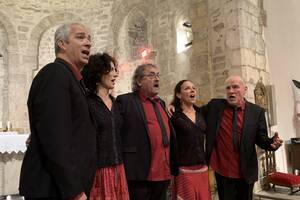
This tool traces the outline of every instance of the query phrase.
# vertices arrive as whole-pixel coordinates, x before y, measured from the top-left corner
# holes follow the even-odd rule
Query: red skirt
[[[118,165],[110,167],[101,168],[97,169],[94,181],[93,186],[90,193],[90,200],[129,200],[129,196],[125,172],[123,164],[119,165]]]
[[[198,166],[180,167],[178,176],[174,178],[174,182],[172,185],[172,200],[211,200],[211,196],[209,188],[208,168],[205,164],[205,166]]]

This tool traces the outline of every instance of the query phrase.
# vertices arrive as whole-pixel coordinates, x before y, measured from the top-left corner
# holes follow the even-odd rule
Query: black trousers
[[[167,198],[167,190],[170,184],[170,180],[166,180],[168,181],[128,181],[128,188],[129,192],[130,200],[166,200]]]
[[[253,196],[253,189],[254,183],[250,184],[248,183],[243,179],[239,179],[224,177],[217,173],[215,173],[215,178],[216,178],[218,194],[219,196],[219,200],[252,200]]]

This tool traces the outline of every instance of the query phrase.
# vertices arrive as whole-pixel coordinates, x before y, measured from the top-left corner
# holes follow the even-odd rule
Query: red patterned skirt
[[[125,172],[123,164],[122,164],[120,165],[119,165],[97,169],[94,181],[93,186],[90,193],[90,200],[129,200],[129,196]]]
[[[211,196],[209,187],[208,168],[205,164],[205,166],[197,165],[199,166],[180,167],[178,176],[174,178],[174,182],[172,186],[172,200],[211,200]]]

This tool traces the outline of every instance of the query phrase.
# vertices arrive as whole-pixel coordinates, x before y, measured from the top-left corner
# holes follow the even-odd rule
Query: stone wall
[[[211,0],[208,7],[210,19],[210,35],[212,62],[212,74],[213,80],[214,96],[219,97],[224,96],[224,91],[223,84],[225,79],[231,74],[239,74],[244,78],[248,86],[247,100],[254,101],[254,96],[253,92],[256,84],[261,77],[265,84],[269,82],[269,73],[266,68],[265,53],[265,43],[263,37],[263,23],[265,18],[265,14],[263,8],[262,0],[230,0],[226,1],[220,0]]]
[[[32,79],[39,69],[54,58],[53,51],[53,34],[57,26],[65,22],[77,21],[85,23],[90,27],[93,39],[92,53],[106,51],[113,55],[119,60],[120,68],[119,83],[115,89],[114,94],[120,94],[131,90],[131,77],[136,65],[146,62],[155,62],[161,69],[161,96],[170,103],[175,85],[180,79],[191,79],[199,90],[199,98],[202,102],[206,102],[212,97],[224,97],[223,81],[231,74],[239,74],[244,77],[249,87],[248,98],[253,101],[253,87],[261,76],[265,84],[269,82],[269,73],[265,66],[265,46],[262,33],[264,15],[262,0],[155,0],[151,1],[139,0],[86,0],[46,1],[40,2],[36,0],[1,0],[0,5],[0,50],[4,56],[0,58],[1,63],[0,76],[3,76],[2,87],[0,113],[4,122],[8,120],[12,121],[13,127],[20,127],[28,131],[28,120],[26,103],[28,92]],[[192,24],[193,44],[183,52],[177,53],[176,48],[178,27],[186,20]],[[138,53],[133,53],[143,48],[151,49],[152,55],[146,58],[141,58]]]
[[[5,107],[4,105],[7,105],[8,97],[8,93],[7,89],[8,85],[8,74],[7,69],[8,71],[7,55],[7,51],[6,47],[8,43],[7,33],[2,24],[0,24],[0,110],[3,112],[0,112],[0,128],[1,128],[5,125],[3,124],[2,123],[3,119],[5,119],[8,113],[8,111]]]
[[[10,84],[5,88],[8,92],[1,92],[2,105],[1,114],[3,123],[9,119],[14,127],[22,128],[28,132],[28,120],[26,103],[29,88],[34,75],[46,63],[52,61],[54,57],[53,52],[53,35],[55,27],[60,24],[67,22],[76,21],[82,22],[88,25],[91,29],[94,40],[93,52],[97,51],[104,50],[110,40],[108,34],[109,26],[111,18],[111,7],[114,1],[84,1],[80,0],[64,1],[44,1],[42,2],[34,0],[26,1],[17,1],[19,0],[7,1],[5,0],[0,2],[0,28],[1,36],[6,33],[3,38],[8,38],[7,45],[1,41],[1,45],[5,48],[0,50],[7,52],[3,60],[7,60],[8,70],[6,74],[8,78],[5,82]],[[2,67],[0,72],[6,69]]]
[[[156,32],[161,34],[156,37],[157,44],[155,45],[159,51],[158,56],[158,63],[165,68],[162,74],[166,77],[162,80],[162,84],[161,92],[167,101],[171,101],[173,94],[173,89],[178,81],[185,79],[189,79],[193,81],[195,85],[199,90],[198,97],[201,101],[207,101],[211,98],[210,81],[209,47],[208,44],[208,26],[207,5],[206,1],[201,0],[187,1],[178,0],[176,1],[170,1],[162,3],[160,1],[159,9],[156,10],[162,13],[157,14],[158,22],[165,21],[164,23],[157,23],[156,28]],[[178,39],[177,30],[185,22],[190,22],[193,35],[192,45],[183,52],[177,53],[176,48],[176,44]]]

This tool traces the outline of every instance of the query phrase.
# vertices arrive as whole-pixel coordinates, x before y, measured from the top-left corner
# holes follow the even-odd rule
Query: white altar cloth
[[[26,141],[29,136],[29,134],[19,134],[16,132],[0,132],[0,153],[11,153],[15,152],[16,153],[20,152],[24,153],[26,150]]]

